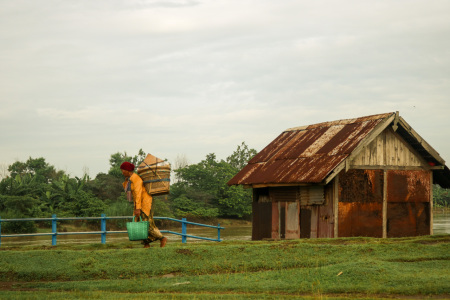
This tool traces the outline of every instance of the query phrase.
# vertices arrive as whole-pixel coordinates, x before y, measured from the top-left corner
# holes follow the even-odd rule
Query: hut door
[[[311,209],[305,206],[306,207],[301,207],[300,214],[300,238],[310,238],[311,228]]]

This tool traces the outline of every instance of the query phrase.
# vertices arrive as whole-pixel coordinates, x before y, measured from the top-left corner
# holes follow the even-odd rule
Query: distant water
[[[251,225],[247,224],[245,225],[223,225],[226,229],[221,231],[221,239],[225,241],[230,240],[251,240]],[[21,237],[1,238],[1,246],[39,245],[51,245],[51,236],[39,236],[35,237]],[[101,243],[101,235],[83,235],[61,235],[57,237],[57,244],[64,244],[68,243],[75,244]],[[445,234],[450,234],[450,213],[441,213],[435,212],[433,215],[433,231],[434,235]],[[217,239],[217,229],[206,228],[202,227],[194,227],[188,226],[187,234],[192,235]],[[123,234],[107,234],[106,242],[108,243],[121,242],[129,241],[126,233]],[[170,234],[166,234],[170,242],[181,243],[181,236]],[[187,241],[189,243],[201,241],[196,239],[188,238]],[[180,232],[182,229],[175,229],[174,232]],[[159,228],[162,230],[165,228]]]
[[[436,213],[436,211],[433,215],[433,233],[434,235],[443,234],[450,234],[450,213]]]

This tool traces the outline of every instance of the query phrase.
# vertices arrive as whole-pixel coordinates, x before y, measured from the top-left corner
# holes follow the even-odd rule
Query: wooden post
[[[339,174],[335,176],[333,183],[333,202],[334,208],[333,206],[334,214],[334,237],[337,238],[338,236],[338,217],[339,203],[338,205],[339,197]]]
[[[434,172],[430,171],[430,205],[430,235],[433,235],[433,173]]]
[[[382,238],[387,238],[387,170],[383,170],[383,197],[382,216]]]

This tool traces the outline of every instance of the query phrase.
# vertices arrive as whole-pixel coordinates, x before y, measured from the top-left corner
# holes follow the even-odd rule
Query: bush
[[[169,204],[166,196],[157,196],[153,198],[152,208],[154,216],[163,217],[175,218],[175,216],[173,213]]]
[[[205,205],[207,204],[197,202],[189,198],[185,195],[180,196],[180,197],[173,199],[172,204],[176,218],[190,218],[201,219],[205,220],[219,217],[219,209],[212,207]]]
[[[37,228],[35,222],[33,221],[14,221],[8,222],[10,221],[6,222],[1,222],[1,233],[4,234],[14,234],[29,233],[33,233],[37,232]],[[21,213],[11,212],[2,212],[0,215],[2,219],[17,219],[20,214]]]

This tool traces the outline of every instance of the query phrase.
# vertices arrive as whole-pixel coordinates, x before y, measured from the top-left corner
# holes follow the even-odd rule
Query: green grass
[[[32,246],[19,248],[5,247],[0,248],[0,299],[78,299],[95,298],[120,299],[130,297],[141,299],[271,299],[275,298],[298,299],[310,299],[323,298],[330,299],[400,297],[437,297],[445,298],[450,296],[450,235],[395,239],[355,238],[250,242],[246,241],[197,243],[186,244],[172,243],[162,249],[155,245],[149,249],[143,249],[139,243],[80,245],[63,245],[54,247]]]

